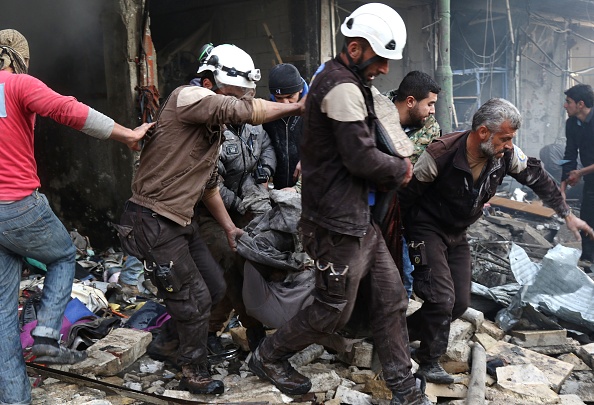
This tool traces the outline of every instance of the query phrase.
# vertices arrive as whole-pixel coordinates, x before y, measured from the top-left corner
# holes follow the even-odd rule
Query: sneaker
[[[310,379],[296,371],[290,364],[288,360],[277,361],[277,362],[264,363],[260,357],[258,348],[253,352],[248,364],[249,369],[260,378],[271,382],[283,393],[289,395],[302,395],[308,393],[312,386]]]
[[[32,348],[32,354],[37,357],[33,360],[37,363],[54,364],[74,364],[84,360],[87,358],[87,351],[80,351],[72,350],[62,346],[57,347],[49,344],[34,344]]]
[[[224,383],[221,381],[212,379],[209,369],[208,364],[191,364],[182,366],[182,372],[183,376],[180,381],[178,388],[181,390],[186,390],[193,394],[220,394],[224,393]]]
[[[414,386],[405,390],[393,392],[392,401],[391,399],[390,405],[432,405],[432,403],[422,391],[422,390]]]
[[[419,368],[416,374],[420,376],[425,378],[426,381],[434,383],[443,384],[450,384],[454,382],[454,378],[444,370],[442,366],[437,362],[427,363],[420,364]]]

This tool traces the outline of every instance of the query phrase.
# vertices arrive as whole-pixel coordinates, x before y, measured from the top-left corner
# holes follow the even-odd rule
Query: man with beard
[[[433,140],[441,135],[441,129],[435,118],[435,105],[441,88],[432,77],[422,71],[410,71],[403,79],[397,89],[390,91],[387,95],[394,104],[398,112],[400,124],[402,128],[414,145],[413,153],[409,158],[412,164],[416,163],[420,155]],[[412,295],[412,273],[414,267],[409,258],[406,239],[402,237],[402,251],[400,255],[400,247],[391,250],[402,257],[401,273],[405,289],[409,297]],[[400,236],[400,220],[396,218],[396,231]]]
[[[284,393],[292,395],[305,394],[311,389],[311,381],[293,368],[287,360],[290,356],[311,344],[326,338],[342,328],[350,318],[360,288],[366,289],[359,296],[368,297],[369,313],[375,348],[378,352],[387,386],[393,392],[392,404],[429,404],[428,398],[417,387],[411,371],[405,316],[408,300],[395,264],[387,248],[378,225],[371,219],[369,195],[372,185],[388,190],[407,184],[412,166],[407,159],[390,155],[377,148],[375,130],[378,125],[370,83],[377,75],[389,73],[389,59],[401,59],[406,39],[406,27],[398,13],[384,4],[370,3],[357,8],[340,26],[345,38],[343,50],[337,57],[321,66],[316,73],[307,96],[301,154],[303,183],[302,196],[302,213],[299,228],[305,250],[316,263],[314,303],[302,310],[272,335],[263,340],[248,362],[250,370],[260,377],[271,382]]]
[[[446,352],[451,322],[461,316],[467,308],[470,300],[471,268],[470,252],[465,230],[481,216],[483,206],[492,197],[507,174],[529,187],[566,222],[567,226],[579,241],[581,230],[590,237],[594,236],[592,228],[572,214],[556,184],[536,158],[528,157],[512,142],[521,124],[521,116],[516,107],[507,100],[495,98],[483,104],[474,115],[471,130],[444,135],[429,145],[414,167],[412,181],[399,194],[410,255],[415,265],[413,287],[415,292],[424,302],[420,309],[407,319],[410,340],[420,340],[421,344],[414,356],[420,364],[418,373],[433,383],[450,383],[455,380],[439,364],[438,359]]]

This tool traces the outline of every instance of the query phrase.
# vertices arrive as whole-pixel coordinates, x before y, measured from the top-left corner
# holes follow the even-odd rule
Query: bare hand
[[[305,113],[305,101],[307,97],[307,95],[305,95],[299,100],[297,104],[301,105],[300,106],[301,111],[300,112],[298,115],[304,115]]]
[[[407,165],[407,170],[400,187],[406,187],[412,178],[413,172],[413,166],[410,160],[411,159],[406,158],[404,159]]]
[[[131,149],[135,151],[140,151],[141,149],[140,142],[144,137],[147,131],[157,123],[155,122],[151,123],[144,123],[132,130],[132,136],[128,137],[128,140],[124,143]]]
[[[235,227],[231,229],[226,231],[226,234],[229,246],[234,252],[237,251],[237,239],[243,235],[244,231],[239,228]]]
[[[296,166],[295,170],[293,174],[293,181],[297,181],[297,180],[301,174],[301,161],[299,161]]]
[[[586,222],[572,214],[569,214],[565,219],[567,227],[574,235],[574,236],[577,241],[581,241],[580,230],[587,236],[591,239],[594,239],[594,230]]]
[[[569,173],[569,176],[566,181],[571,186],[575,186],[579,181],[581,177],[581,175],[579,171],[578,170],[574,170]]]

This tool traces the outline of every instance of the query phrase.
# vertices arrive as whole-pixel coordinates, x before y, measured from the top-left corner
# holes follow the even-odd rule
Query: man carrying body
[[[26,404],[31,402],[31,385],[27,374],[19,336],[17,303],[22,270],[22,257],[29,257],[44,263],[47,267],[40,307],[37,313],[38,324],[32,332],[34,340],[32,350],[37,362],[49,364],[70,364],[86,359],[86,353],[74,351],[59,345],[63,314],[70,299],[75,271],[76,249],[68,232],[52,210],[46,197],[38,191],[40,185],[34,153],[34,126],[37,114],[47,117],[99,139],[112,139],[123,143],[132,149],[139,150],[138,142],[152,125],[145,124],[133,130],[122,126],[74,98],[58,94],[37,79],[27,74],[29,63],[29,49],[27,39],[15,29],[0,30],[0,324],[0,340],[2,344],[0,351],[0,404]]]
[[[472,130],[444,135],[429,145],[414,167],[413,178],[407,187],[399,192],[409,250],[415,264],[413,288],[416,294],[424,301],[422,307],[406,319],[411,340],[420,340],[421,345],[416,354],[420,367],[418,373],[433,383],[450,383],[454,380],[437,361],[446,352],[451,322],[466,312],[470,300],[471,266],[470,252],[465,230],[481,216],[483,206],[493,196],[505,176],[509,175],[530,188],[565,221],[568,227],[579,238],[580,229],[593,236],[592,228],[572,214],[555,183],[536,158],[529,158],[512,142],[521,123],[520,113],[514,105],[503,99],[490,99],[473,115]]]
[[[384,378],[393,395],[392,404],[426,404],[428,400],[417,387],[411,372],[405,317],[408,300],[396,267],[377,225],[370,217],[369,201],[370,183],[387,190],[407,183],[411,168],[410,161],[383,153],[377,147],[375,139],[376,120],[370,83],[377,75],[389,73],[388,59],[401,59],[406,39],[406,28],[399,14],[385,4],[371,3],[359,7],[344,22],[340,30],[346,36],[344,50],[336,57],[319,68],[308,93],[301,153],[303,184],[300,229],[305,250],[316,264],[316,285],[313,303],[302,310],[274,334],[263,340],[247,365],[256,375],[273,383],[284,393],[298,395],[310,391],[311,381],[291,367],[287,359],[296,352],[342,328],[350,318],[360,285],[368,286],[369,308],[375,346],[382,364]]]
[[[580,217],[590,226],[594,226],[594,107],[594,91],[590,85],[578,84],[565,91],[566,99],[564,106],[569,117],[566,122],[566,143],[564,159],[569,161],[562,166],[561,190],[564,195],[567,185],[575,186],[583,176],[584,184],[580,213]],[[588,238],[582,238],[582,252],[581,259],[592,262],[594,258],[594,241]],[[583,167],[577,171],[577,162],[578,154]]]
[[[248,53],[232,45],[221,45],[214,48],[198,71],[216,85],[212,90],[197,86],[182,86],[173,91],[161,109],[154,132],[146,142],[132,187],[133,195],[127,203],[119,232],[123,247],[129,253],[146,261],[148,273],[159,292],[172,319],[157,338],[164,351],[174,351],[183,374],[179,387],[193,393],[218,394],[224,391],[223,382],[211,379],[206,346],[210,310],[225,294],[225,284],[222,271],[210,254],[204,240],[200,237],[194,209],[198,201],[202,202],[223,228],[231,249],[237,248],[235,238],[241,234],[227,213],[217,186],[217,162],[226,124],[260,124],[283,116],[300,114],[302,104],[281,104],[253,98],[254,90],[260,75]]]

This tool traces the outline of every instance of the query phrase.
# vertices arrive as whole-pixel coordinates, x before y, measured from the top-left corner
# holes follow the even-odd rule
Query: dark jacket
[[[375,132],[376,120],[370,88],[364,85],[359,77],[337,57],[321,66],[312,83],[307,97],[301,151],[303,184],[302,197],[302,219],[312,221],[325,228],[339,233],[362,237],[371,223],[368,196],[372,184],[382,189],[397,188],[401,183],[407,167],[403,159],[383,153],[376,147]],[[349,97],[335,97],[345,94]]]
[[[583,167],[589,166],[594,163],[594,108],[583,123],[575,117],[568,118],[566,122],[566,145],[564,159],[570,161],[562,166],[563,170],[561,180],[563,181],[567,179],[571,170],[576,170],[578,154]],[[584,181],[594,183],[594,172],[584,176]]]
[[[274,175],[277,164],[275,152],[272,146],[268,135],[261,125],[255,126],[248,124],[238,126],[228,126],[223,135],[225,139],[222,146],[218,166],[218,172],[223,181],[219,186],[221,196],[225,205],[228,210],[235,209],[245,196],[244,192],[251,186],[257,184],[253,175],[259,163],[268,176]]]
[[[483,205],[491,199],[506,175],[510,175],[522,184],[529,186],[545,203],[563,217],[568,214],[569,209],[554,181],[536,158],[528,157],[516,146],[511,150],[506,151],[502,158],[489,160],[475,186],[466,155],[466,141],[470,131],[447,134],[430,144],[415,166],[413,178],[407,187],[398,192],[406,226],[414,226],[420,222],[432,223],[449,233],[463,231],[481,216]]]
[[[189,225],[193,216],[195,204],[203,197],[205,189],[215,189],[217,185],[217,166],[224,124],[232,122],[238,124],[250,122],[259,125],[264,117],[261,101],[254,99],[239,99],[230,96],[218,95],[207,89],[196,86],[182,86],[174,90],[161,108],[153,135],[147,139],[140,158],[140,163],[132,185],[133,194],[130,201],[143,206],[183,226]]]
[[[300,159],[299,146],[302,134],[303,124],[303,119],[298,116],[294,116],[277,120],[269,123],[263,124],[264,130],[268,133],[277,158],[277,165],[273,180],[275,189],[280,189],[294,186],[297,182],[293,178],[293,174]]]

